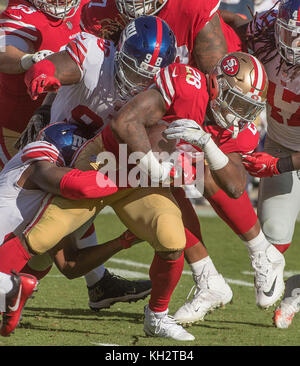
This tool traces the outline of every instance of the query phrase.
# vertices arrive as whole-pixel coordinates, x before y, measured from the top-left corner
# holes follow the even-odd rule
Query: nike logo
[[[262,166],[260,170],[257,172],[259,173],[266,169],[266,164],[262,164]]]
[[[10,14],[11,17],[18,19],[22,19],[22,16],[18,16],[16,15]]]
[[[176,77],[179,76],[175,73],[176,69],[176,66],[173,70],[172,75],[172,77]]]
[[[267,292],[263,291],[263,292],[267,297],[271,297],[273,295],[276,282],[277,278],[276,276],[275,280],[274,280],[272,285],[269,291]]]
[[[10,306],[8,305],[9,310],[13,312],[17,310],[19,306],[21,297],[22,288],[22,284],[20,284],[20,286],[18,294],[17,299],[14,306]]]

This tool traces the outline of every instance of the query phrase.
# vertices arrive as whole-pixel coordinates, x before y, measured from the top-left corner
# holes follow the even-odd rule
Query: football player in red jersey
[[[17,151],[14,146],[19,135],[26,127],[32,115],[42,101],[35,102],[31,100],[26,92],[26,86],[24,82],[24,73],[33,63],[37,62],[50,53],[60,51],[80,30],[80,18],[81,8],[87,0],[63,0],[56,3],[49,0],[11,0],[7,8],[0,16],[0,27],[2,31],[1,42],[5,51],[0,53],[0,107],[2,111],[0,129],[0,169]]]
[[[159,73],[155,80],[157,85],[160,89],[160,95],[153,88],[136,97],[126,105],[118,118],[112,120],[111,127],[120,138],[128,142],[129,148],[132,140],[132,148],[146,151],[149,146],[144,138],[145,137],[143,124],[147,125],[160,119],[173,120],[175,116],[198,121],[203,121],[208,99],[205,76],[191,67],[173,64]],[[246,54],[239,57],[225,57],[223,61],[215,67],[209,78],[210,104],[212,114],[209,121],[217,121],[220,126],[226,128],[231,127],[233,135],[226,136],[227,130],[222,133],[218,130],[213,136],[219,139],[219,143],[228,141],[225,145],[231,148],[225,152],[236,152],[235,156],[240,170],[242,167],[241,152],[247,147],[250,152],[256,148],[255,143],[249,148],[250,138],[240,141],[247,130],[250,135],[249,127],[255,131],[257,144],[258,136],[254,124],[250,125],[246,130],[238,133],[240,126],[240,120],[254,121],[264,105],[258,105],[261,97],[265,101],[267,90],[267,78],[262,65],[258,60]],[[261,231],[255,212],[251,218],[251,225],[258,225],[260,231],[256,237],[246,243],[250,253],[252,265],[255,270],[256,294],[257,304],[263,307],[268,307],[280,298],[284,288],[282,275],[283,277],[284,258],[267,241]],[[229,181],[228,186],[220,183],[215,177],[216,172],[210,166],[210,172],[214,178],[216,190],[220,188],[231,197],[240,199],[240,194],[229,188],[233,173],[228,175]],[[197,297],[201,302],[201,296],[195,296],[194,301],[187,303],[187,309],[179,320],[191,322],[197,320],[197,315],[192,305],[197,302]],[[232,94],[231,90],[242,90],[245,95],[253,95],[246,113],[246,106],[239,105]],[[199,238],[200,227],[197,231],[197,218],[192,219],[191,210],[187,228]],[[239,221],[238,217],[250,215],[242,210],[247,206],[241,204],[239,211],[233,213],[235,222]],[[259,261],[263,257],[268,264],[266,273],[260,270]],[[227,109],[239,108],[240,118],[234,117]],[[130,114],[131,109],[141,117],[137,120],[132,120]],[[268,294],[269,289],[277,277],[277,285],[272,293]],[[198,90],[197,98],[191,98],[194,90]],[[163,95],[165,102],[165,109],[160,102]],[[250,222],[242,222],[244,229],[248,226]],[[208,126],[204,126],[205,131],[211,133]],[[188,252],[194,251],[197,246],[193,246]],[[226,120],[222,115],[227,112]],[[184,87],[180,82],[185,81]],[[149,109],[150,115],[145,112]],[[238,80],[243,80],[240,85]],[[129,136],[128,131],[133,132]],[[187,250],[184,255],[187,257]]]
[[[198,9],[201,5],[201,1],[194,2],[185,2],[174,0],[159,1],[119,0],[109,0],[105,2],[100,0],[96,2],[91,2],[83,7],[82,14],[82,25],[87,31],[117,41],[124,20],[139,16],[145,12],[154,14],[166,20],[176,35],[178,46],[178,54],[177,61],[183,63],[196,64],[201,71],[207,71],[214,65],[222,51],[222,47],[216,46],[221,38],[218,32],[220,22],[221,29],[227,45],[225,52],[242,51],[242,43],[240,38],[230,25],[234,25],[228,17],[228,11],[217,11],[217,4],[212,3]],[[237,199],[233,199],[217,186],[211,176],[209,169],[206,168],[204,196],[218,214],[250,249],[257,243],[269,245],[263,233],[258,219],[247,192]],[[185,199],[182,189],[177,189],[173,191],[177,199],[181,201],[182,207],[186,206],[187,212],[191,209],[189,200]],[[216,12],[208,23],[200,30],[203,25],[202,21],[208,14],[209,7],[214,5]],[[190,227],[195,235],[200,235],[196,218],[193,225],[190,221]],[[182,27],[182,22],[178,21],[178,14],[184,14],[185,24],[192,24],[192,27]],[[193,262],[202,258],[200,251],[197,256],[195,247],[190,250],[194,251]],[[248,21],[235,14],[239,23],[243,24]],[[226,22],[222,19],[223,14],[226,18]],[[211,55],[206,60],[205,54]],[[118,7],[120,13],[116,12]],[[189,253],[186,257],[193,254]],[[257,300],[259,304],[263,303]]]
[[[0,171],[4,165],[17,151],[14,146],[20,134],[26,127],[33,113],[42,102],[43,98],[34,102],[27,94],[24,79],[24,73],[32,64],[41,60],[49,53],[60,51],[64,46],[80,32],[80,15],[82,6],[88,1],[84,0],[64,0],[56,2],[49,0],[11,0],[8,7],[0,16],[1,44],[5,46],[4,52],[0,52],[0,107],[1,111],[0,138]],[[99,282],[106,272],[103,265],[86,276],[87,283],[89,288],[89,298],[98,298],[96,290],[93,286]],[[131,284],[137,292],[136,297],[139,291],[134,287],[134,281],[129,281],[115,276],[110,278],[115,284],[114,288],[118,290],[114,297],[119,298],[126,296],[126,291],[132,290]],[[49,122],[46,116],[50,114],[50,108],[44,104],[39,112],[46,119],[32,120],[29,132],[35,135],[36,129],[35,122],[39,129]],[[31,260],[25,270],[29,273],[35,269],[39,270]],[[89,235],[96,235],[92,228]]]

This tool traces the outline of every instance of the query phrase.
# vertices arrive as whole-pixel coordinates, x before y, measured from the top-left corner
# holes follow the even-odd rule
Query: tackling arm
[[[55,53],[47,57],[43,60],[33,65],[26,73],[24,79],[28,89],[28,92],[32,99],[36,100],[40,94],[47,92],[57,92],[61,85],[69,85],[77,83],[81,80],[81,72],[78,65],[76,63],[66,51],[60,51],[62,52]]]
[[[277,158],[268,154],[263,152],[259,152],[248,155],[243,156],[243,164],[245,168],[246,168],[250,175],[261,178],[264,177],[271,177],[274,175],[278,175],[287,172],[300,169],[300,152],[296,152],[289,156],[281,158]]]
[[[117,188],[114,182],[99,172],[95,171],[89,171],[83,172],[77,169],[72,169],[64,167],[59,167],[47,161],[36,161],[30,165],[22,175],[18,183],[21,186],[26,189],[40,189],[44,191],[70,199],[76,200],[90,198],[100,198],[117,192]]]
[[[127,103],[125,105],[111,121],[111,127],[117,138],[121,141],[127,143],[128,147],[131,152],[135,152],[137,151],[146,153],[151,150],[151,144],[148,137],[147,128],[157,124],[159,120],[163,117],[166,111],[164,100],[160,92],[154,87],[139,94],[132,99]]]
[[[65,275],[69,280],[83,276],[95,268],[103,264],[110,258],[121,250],[128,248],[137,243],[142,242],[130,233],[133,238],[129,240],[124,239],[129,232],[128,230],[117,238],[109,241],[100,245],[96,244],[93,246],[81,249],[74,248],[73,244],[74,238],[70,235],[65,238],[55,247],[51,249],[48,253],[53,258],[56,265],[60,272]]]

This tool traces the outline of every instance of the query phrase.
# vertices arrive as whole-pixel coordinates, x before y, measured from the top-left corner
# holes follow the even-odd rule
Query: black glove
[[[52,106],[46,105],[42,105],[36,110],[34,114],[31,118],[26,128],[15,143],[15,148],[19,150],[29,143],[35,141],[39,132],[46,126],[50,123],[51,107]]]

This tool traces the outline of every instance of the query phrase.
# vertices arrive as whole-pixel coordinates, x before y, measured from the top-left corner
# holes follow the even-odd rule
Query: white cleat
[[[274,325],[278,328],[288,328],[291,324],[294,317],[296,313],[300,311],[300,275],[296,275],[289,278],[286,282],[286,288],[284,297],[279,306],[275,309],[273,319]]]
[[[256,304],[260,307],[267,308],[275,304],[279,300],[282,295],[284,291],[284,287],[283,273],[285,265],[285,260],[283,255],[272,245],[270,245],[265,252],[259,251],[254,253],[250,256],[251,260],[251,264],[255,272],[255,276],[254,280],[256,297]]]
[[[178,309],[174,315],[176,321],[181,324],[188,324],[203,320],[206,314],[211,311],[230,302],[232,300],[233,294],[231,289],[224,279],[222,275],[218,274],[218,275],[209,276],[207,277],[203,275],[200,281],[195,278],[196,288],[193,297],[190,301],[186,301],[184,305]],[[191,293],[195,286],[191,290],[188,296],[189,297]]]
[[[144,331],[147,336],[157,337],[170,338],[180,341],[191,341],[196,340],[194,336],[186,331],[183,327],[177,324],[174,318],[168,315],[168,310],[162,313],[156,313],[150,310],[147,304],[144,309],[145,316],[144,325]]]

